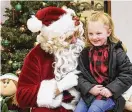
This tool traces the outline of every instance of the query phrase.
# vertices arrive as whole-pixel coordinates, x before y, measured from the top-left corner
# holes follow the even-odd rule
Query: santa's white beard
[[[71,72],[75,71],[78,64],[78,62],[77,58],[78,58],[80,53],[84,47],[84,42],[82,40],[78,39],[77,40],[76,44],[70,44],[69,48],[66,48],[62,50],[58,50],[54,55],[55,55],[55,61],[53,65],[54,65],[54,69],[55,79],[59,81],[60,80],[66,75]]]
[[[37,37],[37,42],[40,43],[41,47],[44,51],[49,53],[52,54],[56,52],[61,49],[67,48],[69,45],[69,43],[65,42],[64,39],[56,38],[49,39],[49,38],[42,35],[42,33],[40,33]]]
[[[59,38],[51,39],[51,42],[50,39],[47,37],[45,37],[41,34],[39,34],[37,38],[37,40],[40,44],[42,49],[46,51],[47,52],[52,54],[52,52],[55,56],[55,62],[53,64],[55,77],[58,81],[62,79],[66,75],[71,72],[75,72],[73,71],[77,69],[76,68],[78,64],[78,63],[77,59],[80,53],[84,47],[83,37],[78,38],[76,43],[72,44],[65,42],[62,38],[62,40]]]

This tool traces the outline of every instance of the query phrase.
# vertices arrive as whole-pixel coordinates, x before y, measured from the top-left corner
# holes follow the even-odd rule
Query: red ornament
[[[78,21],[80,20],[79,17],[75,16],[74,15],[72,19]]]

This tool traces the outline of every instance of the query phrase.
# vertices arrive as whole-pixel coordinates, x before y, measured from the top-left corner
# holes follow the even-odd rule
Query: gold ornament
[[[25,26],[23,24],[20,28],[21,33],[22,32],[25,32]]]
[[[16,72],[17,76],[18,74],[18,77],[21,72],[21,70],[19,68]]]
[[[34,43],[34,47],[38,45],[40,43],[36,42]]]
[[[42,3],[44,7],[46,4],[44,1],[43,3]]]
[[[63,5],[62,8],[63,9],[67,9],[67,6]]]
[[[9,60],[8,63],[10,65],[14,62],[11,60]]]
[[[85,21],[85,17],[80,17],[80,19],[84,24],[86,20]]]

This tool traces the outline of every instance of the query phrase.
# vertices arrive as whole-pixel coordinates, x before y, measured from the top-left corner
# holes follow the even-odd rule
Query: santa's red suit
[[[74,110],[76,104],[79,99],[79,94],[74,88],[77,84],[78,77],[77,76],[78,71],[76,71],[77,63],[77,58],[82,49],[84,45],[84,44],[81,40],[83,33],[82,25],[79,21],[78,19],[72,17],[73,13],[73,11],[69,9],[65,10],[60,8],[54,7],[49,7],[42,9],[37,12],[36,17],[31,18],[31,21],[28,21],[28,27],[32,32],[39,31],[40,29],[41,33],[37,36],[39,44],[30,51],[27,55],[24,61],[24,64],[22,68],[18,83],[17,93],[16,95],[19,106],[23,108],[28,107],[30,107],[32,112],[70,112]],[[32,26],[33,21],[38,19],[38,22],[36,26]],[[55,95],[57,88],[61,92],[59,95]],[[75,44],[75,40],[77,41],[75,45],[72,42],[74,41]],[[68,23],[65,23],[65,20],[68,20]],[[42,25],[42,27],[40,23],[44,23]],[[79,22],[79,24],[76,23]],[[79,38],[81,39],[76,39]]]

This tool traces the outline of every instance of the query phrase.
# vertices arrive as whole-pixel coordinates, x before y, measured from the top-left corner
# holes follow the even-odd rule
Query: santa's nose
[[[71,42],[73,44],[77,42],[77,38],[73,35]]]

